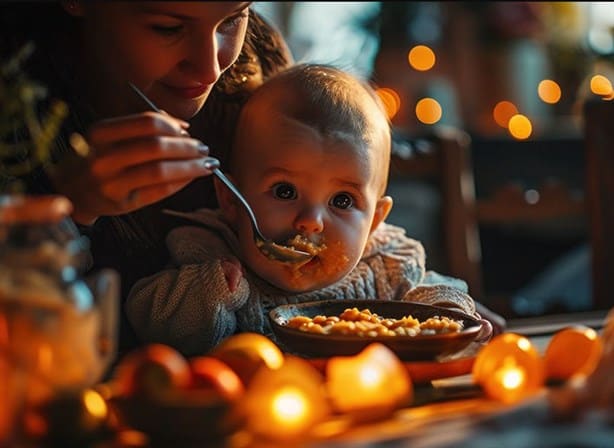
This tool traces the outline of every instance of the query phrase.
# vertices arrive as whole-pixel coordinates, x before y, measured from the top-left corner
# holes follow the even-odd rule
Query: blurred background
[[[409,235],[424,242],[429,269],[467,279],[473,297],[508,318],[525,317],[593,310],[601,306],[592,300],[591,263],[588,221],[583,200],[586,180],[582,107],[588,99],[612,100],[614,72],[614,2],[254,2],[255,9],[282,31],[297,62],[319,62],[335,65],[369,81],[376,88],[385,105],[393,127],[395,159],[388,191],[396,201],[389,222],[405,227]],[[535,213],[526,221],[505,215],[516,207],[518,201],[518,208],[544,206],[563,213]],[[492,197],[503,198],[503,205],[484,205]],[[497,197],[496,189],[503,183],[513,186]],[[465,251],[461,258],[453,251]]]

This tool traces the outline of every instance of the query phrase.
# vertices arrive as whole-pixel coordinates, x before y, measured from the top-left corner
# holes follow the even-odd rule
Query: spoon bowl
[[[254,240],[256,245],[261,252],[270,259],[284,263],[297,264],[304,264],[313,258],[313,255],[307,252],[301,251],[289,246],[282,245],[264,237],[257,224],[257,221],[251,207],[242,194],[236,187],[222,172],[219,168],[211,170],[239,200],[247,212],[252,226]],[[165,113],[160,109],[139,89],[133,83],[128,83],[134,92],[138,94],[152,110],[161,113]]]

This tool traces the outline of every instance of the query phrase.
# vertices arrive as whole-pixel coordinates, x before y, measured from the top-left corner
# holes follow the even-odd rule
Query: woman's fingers
[[[189,124],[162,113],[147,112],[135,115],[101,121],[93,126],[81,143],[87,150],[79,157],[76,150],[74,157],[68,157],[54,169],[53,177],[62,180],[56,185],[74,204],[73,218],[83,224],[90,224],[103,215],[110,216],[126,213],[148,205],[175,193],[195,178],[208,175],[219,165],[218,160],[208,157],[209,148],[200,141],[189,137],[185,129]]]
[[[218,160],[207,157],[202,157],[198,159],[163,161],[154,161],[149,163],[138,165],[125,170],[108,179],[103,180],[101,184],[100,189],[106,198],[122,203],[129,199],[128,195],[135,190],[142,190],[160,185],[188,182],[195,178],[211,174],[212,169],[218,164],[211,164],[212,160]]]
[[[104,151],[97,151],[95,157],[91,162],[91,170],[94,176],[100,179],[105,179],[114,176],[118,173],[137,166],[157,161],[172,160],[201,159],[209,154],[209,148],[198,140],[189,138],[181,137],[155,136],[157,137],[142,138],[118,142],[109,148],[102,147]]]
[[[139,189],[133,190],[126,196],[126,200],[122,203],[121,208],[124,213],[130,212],[159,201],[177,192],[186,186],[192,180],[185,180],[181,181],[155,185],[151,185]]]
[[[187,123],[168,115],[155,112],[145,112],[139,114],[104,120],[99,122],[88,131],[88,142],[98,151],[103,151],[108,144],[130,139],[164,135],[171,136],[187,136],[185,129]]]

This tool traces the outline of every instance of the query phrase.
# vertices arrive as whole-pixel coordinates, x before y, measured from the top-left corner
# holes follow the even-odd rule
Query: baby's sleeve
[[[480,315],[477,313],[474,300],[465,292],[452,285],[440,284],[424,284],[416,287],[406,292],[401,300],[408,301],[417,302],[429,305],[447,308],[460,311],[475,318],[480,319]]]
[[[125,312],[138,337],[144,342],[160,342],[173,346],[187,356],[204,353],[216,345],[224,338],[234,333],[237,325],[235,311],[246,303],[249,292],[248,282],[242,277],[236,290],[231,293],[223,271],[220,256],[222,251],[219,247],[209,250],[211,239],[203,239],[204,234],[200,231],[205,229],[187,227],[173,230],[169,236],[168,245],[173,263],[171,267],[158,273],[140,280],[132,287],[125,305]]]

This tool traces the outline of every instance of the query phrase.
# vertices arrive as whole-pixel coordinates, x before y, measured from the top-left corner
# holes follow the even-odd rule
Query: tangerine
[[[518,401],[539,391],[543,385],[544,379],[544,369],[542,357],[533,343],[527,337],[514,333],[506,332],[496,336],[478,352],[472,371],[474,381],[481,386],[491,397],[506,402]]]
[[[222,361],[233,369],[237,374],[245,386],[249,384],[253,376],[260,367],[264,366],[273,370],[278,369],[284,362],[284,354],[276,344],[270,339],[262,334],[250,332],[246,332],[233,335],[224,340],[209,353],[209,355]]]
[[[153,397],[160,397],[175,390],[187,388],[191,380],[191,374],[188,361],[179,351],[167,345],[157,343],[153,343],[134,350],[121,358],[114,372],[114,379],[119,389],[119,393],[124,396],[129,396],[143,393]]]
[[[567,380],[576,375],[588,376],[593,372],[598,363],[603,351],[603,342],[601,338],[594,329],[583,325],[575,325],[561,330],[554,334],[547,346],[544,355],[547,378],[554,380]]]

